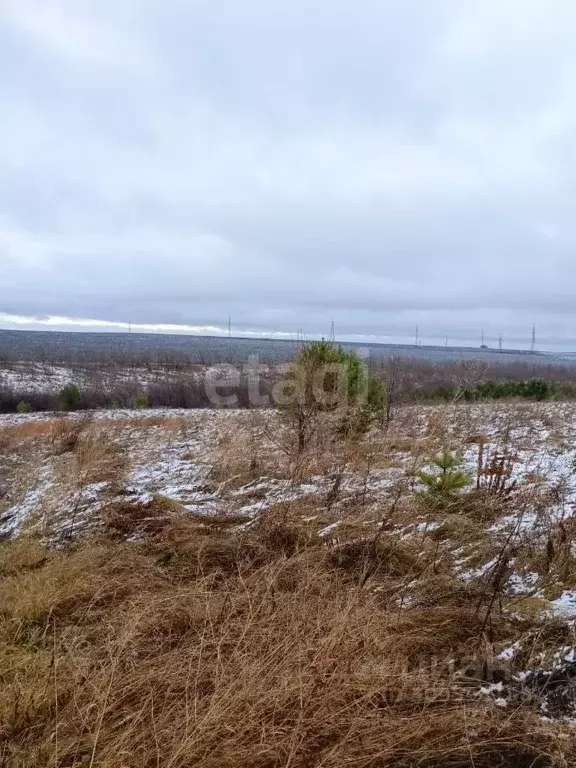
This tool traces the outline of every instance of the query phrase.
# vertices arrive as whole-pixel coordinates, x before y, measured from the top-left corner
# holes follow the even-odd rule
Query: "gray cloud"
[[[341,336],[403,337],[419,323],[423,337],[472,340],[485,328],[489,337],[527,343],[533,321],[545,343],[570,345],[576,338],[576,307],[570,294],[575,281],[576,101],[572,93],[576,67],[572,37],[576,8],[562,0],[374,0],[267,3],[262,0],[3,0],[0,19],[0,314],[41,318],[52,316],[137,323],[224,326],[230,314],[238,331],[326,333],[333,317]]]

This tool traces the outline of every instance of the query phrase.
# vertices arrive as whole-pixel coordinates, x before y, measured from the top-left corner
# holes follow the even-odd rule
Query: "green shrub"
[[[387,396],[386,389],[383,382],[375,377],[368,375],[365,399],[361,396],[357,403],[353,400],[351,405],[345,411],[340,421],[338,430],[340,435],[349,439],[357,439],[367,432],[372,424],[376,422],[383,423],[386,414]]]
[[[20,414],[26,414],[31,412],[32,408],[30,404],[26,401],[20,401],[17,405],[17,412]]]
[[[562,388],[555,385],[551,382],[541,379],[532,379],[525,381],[504,380],[499,382],[489,381],[481,383],[473,387],[468,387],[458,390],[447,387],[439,387],[426,395],[425,399],[451,400],[461,398],[468,402],[473,402],[478,400],[510,398],[523,398],[541,401],[551,398],[557,391],[562,392]],[[566,392],[574,391],[569,387],[565,387]]]
[[[71,411],[79,410],[81,408],[82,400],[82,394],[79,388],[74,384],[68,384],[61,392],[59,398],[62,410]]]
[[[525,396],[533,398],[540,401],[550,398],[553,393],[553,388],[550,382],[540,379],[533,379],[525,383]]]
[[[373,376],[369,376],[368,383],[367,404],[372,413],[379,415],[385,412],[388,400],[388,394],[384,382]]]
[[[135,398],[134,405],[135,409],[143,410],[149,408],[149,404],[148,397],[144,394],[140,394]]]

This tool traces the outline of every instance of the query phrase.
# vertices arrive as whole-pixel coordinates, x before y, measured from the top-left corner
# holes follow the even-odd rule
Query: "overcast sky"
[[[84,328],[109,323],[226,328],[229,315],[235,332],[327,334],[334,318],[337,336],[412,337],[417,323],[423,339],[479,340],[482,327],[491,341],[503,333],[506,345],[528,346],[534,322],[543,348],[558,343],[576,349],[576,2],[569,0],[15,0],[0,0],[0,327],[65,327]]]

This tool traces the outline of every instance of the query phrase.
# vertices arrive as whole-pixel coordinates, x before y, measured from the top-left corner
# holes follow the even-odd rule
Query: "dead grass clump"
[[[212,532],[219,531],[224,531],[246,525],[251,520],[245,516],[247,515],[230,513],[208,514],[203,514],[195,512],[187,514],[188,520],[199,527],[205,528]]]
[[[78,434],[74,433],[73,448],[69,448],[64,455],[59,457],[55,467],[63,484],[68,485],[73,484],[77,489],[81,490],[92,484],[105,483],[109,486],[109,491],[119,493],[124,486],[128,467],[128,458],[122,447],[113,437],[112,433],[98,424],[93,424],[89,426],[84,426]]]
[[[187,510],[177,502],[161,495],[156,495],[146,501],[129,499],[113,502],[103,508],[101,513],[106,532],[114,537],[125,538],[140,538],[146,535],[156,535],[161,533],[178,518],[187,515]]]
[[[493,548],[493,542],[489,533],[475,521],[465,516],[448,513],[441,519],[436,527],[429,531],[428,535],[434,540],[440,542],[446,541],[451,542],[455,545],[474,545],[475,550],[485,544],[488,548]]]
[[[168,560],[172,573],[177,573],[180,579],[189,580],[195,580],[205,577],[215,577],[219,580],[223,577],[237,576],[244,577],[264,566],[274,558],[275,554],[257,539],[250,537],[226,536],[206,536],[196,538],[187,544],[169,550],[170,554]]]
[[[434,657],[441,659],[459,657],[463,659],[472,658],[482,649],[486,642],[490,645],[509,638],[511,634],[510,624],[508,620],[495,612],[486,617],[486,612],[477,610],[469,604],[464,605],[447,604],[405,611],[399,617],[393,630],[406,646],[406,654],[415,659]]]
[[[532,737],[517,737],[528,725],[526,718],[517,715],[512,717],[504,724],[498,724],[495,716],[489,726],[491,718],[488,714],[483,722],[477,723],[454,718],[452,725],[456,732],[448,733],[446,720],[442,724],[446,730],[438,730],[439,722],[435,719],[430,724],[435,730],[426,729],[426,734],[430,739],[433,746],[428,750],[420,744],[421,756],[419,762],[408,763],[402,761],[399,765],[422,766],[422,768],[550,768],[554,765],[561,766],[550,753],[550,745],[553,749],[553,740],[545,737],[542,727]],[[440,737],[446,738],[451,747],[444,751],[437,742]],[[469,741],[473,733],[474,743]],[[459,736],[459,744],[454,743]],[[413,758],[418,759],[417,752]]]
[[[43,566],[47,558],[47,552],[40,540],[32,537],[22,537],[13,540],[7,541],[0,546],[0,578],[22,573],[28,571],[34,570]]]
[[[224,484],[228,487],[238,487],[249,483],[264,475],[272,473],[278,476],[284,474],[282,457],[276,454],[264,427],[257,419],[246,424],[236,425],[221,428],[214,450],[214,454],[211,460],[213,468],[210,480],[219,485]]]
[[[319,542],[314,532],[302,520],[313,511],[318,512],[318,499],[303,498],[292,501],[276,503],[261,513],[250,529],[250,535],[258,540],[261,544],[275,553],[290,557],[300,551]],[[317,515],[312,515],[315,519]]]
[[[274,502],[266,509],[261,512],[259,516],[259,521],[265,521],[270,524],[275,523],[281,523],[302,526],[304,520],[311,518],[317,519],[319,511],[319,503],[317,495],[312,495],[290,500]]]
[[[396,453],[408,453],[416,458],[428,455],[432,452],[432,441],[428,438],[394,436],[385,443],[385,447],[389,452]]]
[[[414,583],[410,584],[405,595],[411,608],[427,608],[443,606],[451,606],[458,607],[469,606],[479,599],[478,592],[456,577],[450,569],[439,567],[435,570],[427,571],[425,575]]]
[[[336,546],[327,555],[328,563],[335,569],[360,579],[363,584],[371,577],[399,579],[405,579],[409,574],[417,572],[417,554],[412,547],[402,542],[387,538],[374,538],[372,539],[356,539]]]
[[[263,524],[258,532],[260,541],[264,547],[272,552],[288,557],[292,557],[311,543],[311,537],[300,527],[279,523],[269,525]]]
[[[4,619],[20,624],[32,623],[37,624],[54,619],[69,621],[81,617],[85,621],[88,615],[99,615],[102,609],[132,594],[137,594],[157,584],[161,574],[151,561],[141,556],[133,549],[125,549],[119,544],[112,554],[108,546],[96,544],[88,544],[69,552],[45,552],[45,561],[40,567],[9,576],[0,582],[0,614]]]
[[[193,518],[181,526],[172,526],[163,531],[157,542],[160,560],[181,580],[188,581],[206,577],[224,577],[237,576],[244,578],[266,565],[279,561],[284,572],[283,578],[286,583],[294,581],[294,568],[299,569],[298,556],[310,550],[318,549],[318,541],[303,528],[276,522],[259,523],[244,531],[235,531],[233,527],[203,526],[197,527]],[[287,562],[292,573],[287,575]]]
[[[75,450],[78,444],[80,437],[93,421],[93,415],[86,413],[78,417],[67,416],[63,415],[56,419],[50,421],[49,439],[51,444],[54,455],[61,455]]]
[[[449,423],[449,415],[448,408],[443,409],[438,408],[429,410],[425,431],[425,436],[433,441],[437,441],[445,444],[448,436]]]
[[[461,494],[450,501],[445,507],[445,511],[450,514],[455,514],[463,516],[475,523],[483,525],[491,525],[503,516],[509,513],[512,507],[506,498],[493,494],[489,490],[481,488],[482,489],[473,489]]]
[[[220,541],[202,541],[196,551],[197,575],[207,575],[217,572],[227,575],[233,575],[260,567],[266,562],[266,554],[262,548],[252,544],[243,544],[236,539]]]

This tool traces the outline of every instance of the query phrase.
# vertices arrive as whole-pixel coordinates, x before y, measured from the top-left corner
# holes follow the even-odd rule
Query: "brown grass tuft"
[[[85,426],[78,432],[72,431],[73,440],[69,445],[69,450],[59,458],[56,468],[64,484],[71,479],[79,490],[89,485],[99,483],[108,483],[112,492],[119,492],[123,488],[128,467],[128,459],[126,453],[108,429],[99,424]]]
[[[402,579],[415,572],[417,567],[417,558],[413,547],[388,539],[377,538],[373,539],[362,539],[350,541],[337,546],[328,553],[327,559],[329,564],[338,570],[360,578],[363,582],[373,576],[383,578]]]
[[[122,538],[141,537],[147,534],[159,534],[179,517],[187,514],[185,508],[177,502],[161,495],[157,495],[146,501],[128,499],[113,502],[102,509],[102,518],[107,532],[114,536]]]
[[[92,415],[87,413],[79,417],[75,417],[63,415],[49,422],[49,438],[55,455],[59,455],[74,451],[77,447],[81,436],[89,427],[93,419]]]

